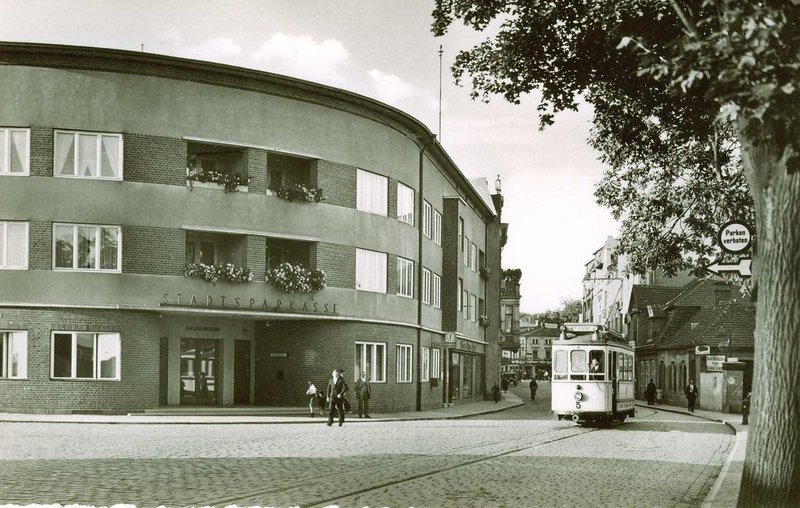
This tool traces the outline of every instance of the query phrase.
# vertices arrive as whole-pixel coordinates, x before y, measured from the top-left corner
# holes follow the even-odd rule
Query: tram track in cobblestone
[[[433,454],[410,456],[406,455],[393,459],[381,463],[382,468],[390,470],[401,465],[420,472],[395,478],[389,481],[381,481],[359,489],[352,489],[329,498],[311,500],[306,502],[292,502],[292,506],[316,507],[329,506],[338,500],[363,494],[479,463],[485,462],[524,451],[552,444],[600,430],[571,426],[567,427],[552,427],[528,436],[528,440],[547,433],[573,431],[570,435],[557,437],[540,442],[519,446],[488,454],[477,452],[478,456],[463,453],[471,449],[476,450],[501,447],[518,442],[523,438],[515,437],[451,447]],[[291,497],[291,492],[296,490],[298,499],[307,494],[307,486],[302,485],[294,488],[267,488],[255,489],[249,492],[240,492],[236,495],[214,500],[206,500],[202,505],[219,506],[234,505],[247,506],[269,503],[267,496],[278,494]],[[373,468],[372,464],[357,468],[350,468],[346,471],[332,470],[314,476],[316,481],[335,480],[334,484],[345,484],[352,478],[361,478]],[[472,457],[444,467],[432,465],[426,468],[425,463],[434,463],[444,457],[453,457],[460,453],[466,457]]]

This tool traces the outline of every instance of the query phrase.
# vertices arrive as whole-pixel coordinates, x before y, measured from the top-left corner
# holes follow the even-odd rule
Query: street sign
[[[710,354],[710,346],[695,346],[695,354],[698,355],[706,355]]]
[[[751,277],[751,267],[752,259],[748,258],[740,258],[737,264],[727,264],[715,262],[705,268],[715,274],[719,274],[723,272],[736,272],[743,277]]]
[[[723,225],[719,230],[717,236],[718,243],[722,249],[729,253],[737,253],[742,252],[750,248],[752,241],[752,237],[750,229],[745,223],[733,220]]]

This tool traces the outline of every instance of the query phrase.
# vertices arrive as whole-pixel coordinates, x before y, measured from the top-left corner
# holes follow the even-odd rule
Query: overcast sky
[[[499,173],[505,200],[502,219],[509,224],[509,240],[503,251],[503,267],[523,270],[521,311],[536,312],[558,308],[563,298],[579,298],[584,265],[618,227],[607,210],[596,205],[592,194],[604,168],[586,142],[591,114],[588,107],[577,113],[564,113],[556,118],[556,125],[539,132],[534,96],[515,107],[498,97],[487,104],[469,100],[469,89],[456,87],[448,70],[459,49],[466,49],[486,36],[457,28],[443,38],[433,38],[430,29],[433,0],[226,0],[0,0],[0,40],[82,45],[132,50],[148,52],[219,62],[294,76],[342,88],[383,101],[408,113],[425,123],[432,132],[438,133],[439,45],[443,45],[442,126],[439,140],[468,179],[486,177],[492,189]]]

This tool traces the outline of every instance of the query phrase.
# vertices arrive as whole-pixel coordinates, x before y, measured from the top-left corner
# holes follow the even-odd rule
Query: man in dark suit
[[[345,382],[340,370],[332,370],[332,376],[328,383],[327,390],[327,400],[329,404],[329,412],[327,425],[332,426],[335,411],[338,409],[339,417],[339,426],[343,425],[345,417],[344,402],[344,398],[349,388]]]
[[[355,386],[357,397],[357,406],[359,419],[363,416],[365,418],[372,418],[369,415],[369,401],[371,397],[371,388],[365,372],[362,371],[360,377],[356,382]]]
[[[689,412],[694,412],[695,404],[696,399],[699,397],[699,392],[696,386],[691,379],[685,389],[685,394],[687,398],[688,402],[688,408]]]

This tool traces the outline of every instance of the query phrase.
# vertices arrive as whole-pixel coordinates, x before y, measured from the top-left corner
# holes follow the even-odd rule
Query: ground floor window
[[[434,348],[431,352],[431,360],[430,365],[431,375],[433,378],[440,379],[441,377],[441,350]]]
[[[54,332],[52,336],[51,353],[51,377],[67,379],[99,379],[120,380],[120,335],[116,333],[60,332]]]
[[[0,377],[7,378],[27,378],[27,331],[0,331],[0,356],[2,359],[2,366],[0,370]]]
[[[477,395],[483,393],[482,387],[483,377],[483,357],[471,354],[452,352],[450,356],[450,390],[451,400]]]
[[[397,346],[397,382],[401,382],[408,383],[412,382],[413,362],[413,350],[411,345],[405,345],[401,344]]]
[[[354,380],[359,378],[362,371],[367,373],[371,382],[386,382],[386,344],[382,343],[360,342],[355,342]]]

